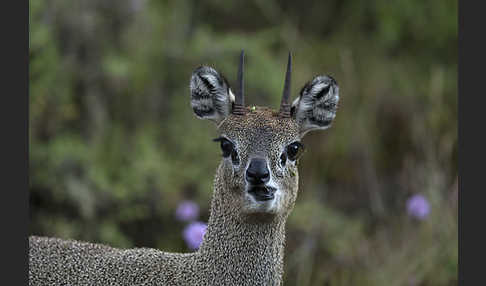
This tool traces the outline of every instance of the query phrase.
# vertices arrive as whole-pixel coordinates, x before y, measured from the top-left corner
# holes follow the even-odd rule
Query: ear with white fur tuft
[[[229,87],[229,85],[224,77],[218,73],[215,69],[207,66],[201,66],[195,70],[192,74],[190,82],[191,98],[191,107],[198,118],[211,120],[218,123],[231,113],[232,108],[235,98]]]
[[[331,76],[316,76],[313,80],[307,83],[302,89],[298,98],[292,103],[291,114],[296,120],[300,126],[300,133],[303,137],[308,131],[315,130],[323,130],[330,127],[335,117],[339,99],[339,88],[337,83]]]

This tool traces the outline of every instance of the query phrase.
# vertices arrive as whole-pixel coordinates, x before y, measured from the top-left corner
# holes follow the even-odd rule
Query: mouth
[[[276,188],[271,187],[267,186],[251,186],[248,191],[257,201],[266,201],[274,199],[275,195]]]

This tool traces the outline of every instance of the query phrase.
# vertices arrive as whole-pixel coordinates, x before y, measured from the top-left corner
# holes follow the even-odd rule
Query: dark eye
[[[236,151],[234,151],[234,145],[230,141],[225,138],[221,137],[217,138],[212,140],[218,142],[219,140],[221,148],[221,149],[223,153],[223,157],[227,157],[231,155],[233,154],[231,153],[236,153]]]
[[[295,142],[290,144],[286,147],[286,152],[289,160],[294,161],[299,158],[302,153],[304,149],[303,147],[305,147],[299,142]]]

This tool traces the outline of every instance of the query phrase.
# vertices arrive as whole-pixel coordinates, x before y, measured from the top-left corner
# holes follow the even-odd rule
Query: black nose
[[[255,185],[264,184],[268,182],[270,178],[269,171],[265,160],[260,158],[254,158],[252,159],[251,159],[250,163],[246,171],[246,178],[248,182]]]

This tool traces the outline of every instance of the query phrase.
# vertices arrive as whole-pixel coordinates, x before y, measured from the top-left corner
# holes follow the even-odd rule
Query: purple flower
[[[426,198],[422,195],[418,194],[411,196],[407,201],[407,211],[409,215],[420,220],[422,220],[426,218],[430,211],[430,208],[429,203]]]
[[[198,249],[203,240],[203,238],[205,234],[207,229],[207,225],[204,223],[197,221],[193,222],[186,226],[186,227],[183,231],[183,237],[186,243],[190,249],[194,250]]]
[[[182,202],[177,206],[176,213],[175,212],[176,218],[180,221],[191,221],[197,219],[199,214],[199,207],[196,203],[192,201],[187,200]]]

